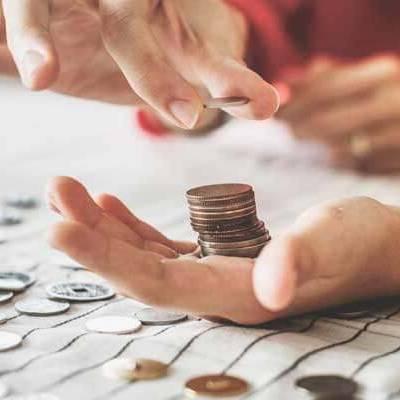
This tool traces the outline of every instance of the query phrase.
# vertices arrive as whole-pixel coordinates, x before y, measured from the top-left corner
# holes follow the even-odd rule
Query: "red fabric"
[[[286,68],[301,65],[310,61],[313,57],[327,55],[346,60],[363,58],[381,53],[393,52],[400,53],[400,0],[226,0],[244,13],[250,22],[251,26],[250,53],[253,66],[264,78],[271,81],[281,78]]]

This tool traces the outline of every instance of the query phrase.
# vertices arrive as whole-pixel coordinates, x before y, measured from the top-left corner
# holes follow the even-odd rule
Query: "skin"
[[[215,97],[230,96],[244,96],[250,98],[250,103],[244,106],[225,110],[233,116],[252,119],[264,119],[270,117],[278,107],[278,98],[275,89],[245,65],[248,32],[246,22],[242,15],[221,0],[170,0],[166,1],[148,0],[3,0],[0,18],[0,39],[4,43],[0,50],[0,67],[3,72],[9,72],[12,65],[11,56],[25,86],[33,90],[50,89],[73,96],[98,100],[119,104],[136,105],[149,108],[171,124],[183,129],[193,129],[203,117],[203,98],[211,95]]]
[[[400,165],[400,58],[392,55],[369,58],[361,62],[346,64],[324,59],[313,63],[304,74],[290,77],[288,84],[291,90],[291,100],[278,112],[278,117],[289,123],[295,137],[301,140],[311,140],[320,142],[327,146],[334,164],[340,166],[359,169],[368,172],[386,172],[399,171]],[[363,156],[353,156],[349,142],[352,135],[360,135],[367,138],[370,148]]]
[[[354,198],[317,206],[305,212],[283,233],[272,240],[256,260],[215,256],[198,259],[193,254],[197,244],[172,241],[132,214],[122,202],[113,196],[105,194],[93,199],[82,184],[68,177],[57,177],[48,186],[49,206],[63,216],[63,221],[54,225],[49,236],[50,244],[110,281],[123,294],[154,306],[250,325],[360,299],[398,294],[400,290],[400,272],[398,268],[400,228],[400,209],[388,206],[368,198]]]

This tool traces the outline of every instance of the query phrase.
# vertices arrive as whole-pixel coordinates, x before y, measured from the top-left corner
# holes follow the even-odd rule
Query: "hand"
[[[183,129],[194,128],[203,110],[201,95],[226,96],[245,96],[251,100],[249,105],[226,110],[234,116],[255,119],[269,118],[277,110],[278,102],[275,90],[255,73],[245,66],[247,31],[246,21],[240,13],[226,4],[223,0],[27,0],[3,0],[3,9],[9,47],[24,84],[31,89],[51,89],[74,96],[111,102],[119,104],[146,105],[157,111],[164,118]]]
[[[327,146],[335,165],[360,169],[369,172],[386,172],[400,169],[400,58],[393,56],[382,56],[351,64],[342,64],[326,60],[314,63],[304,75],[291,80],[292,93],[291,100],[280,112],[278,116],[289,123],[296,138],[319,141]]]
[[[176,242],[169,239],[136,217],[115,197],[103,194],[94,201],[82,185],[70,178],[54,178],[49,187],[49,204],[64,217],[64,221],[55,225],[50,235],[51,244],[110,281],[124,294],[154,306],[167,308],[207,317],[213,316],[243,324],[257,324],[276,318],[305,312],[349,301],[380,295],[392,295],[400,291],[400,273],[398,268],[400,227],[400,211],[367,198],[352,199],[313,208],[302,215],[288,231],[272,240],[257,260],[216,256],[199,259],[190,254],[196,249],[196,244]]]

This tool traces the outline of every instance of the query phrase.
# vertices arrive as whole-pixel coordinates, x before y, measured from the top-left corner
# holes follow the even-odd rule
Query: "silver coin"
[[[175,313],[162,310],[158,310],[153,308],[146,308],[139,311],[135,314],[136,318],[140,321],[145,325],[170,325],[179,323],[184,321],[189,317],[185,314]]]
[[[1,382],[0,383],[0,399],[6,397],[9,393],[9,387],[5,384]]]
[[[233,107],[245,105],[249,103],[249,98],[243,97],[237,97],[234,96],[230,97],[214,98],[207,100],[204,104],[204,108],[213,109],[225,108],[229,107]]]
[[[8,397],[7,396],[7,400],[59,400],[59,397],[49,393],[35,393],[31,394],[15,395]]]
[[[104,300],[114,297],[115,293],[110,287],[100,284],[80,282],[60,282],[51,285],[47,287],[47,293],[50,298],[70,301],[83,302],[96,301],[100,300]]]
[[[19,312],[23,314],[34,316],[50,316],[65,313],[70,307],[70,303],[58,301],[54,301],[47,299],[36,298],[38,299],[33,299],[23,300],[15,303],[15,309]]]
[[[91,319],[86,322],[86,327],[88,331],[100,333],[117,334],[129,334],[133,333],[137,331],[141,328],[142,324],[137,318],[120,316],[105,316]]]
[[[10,291],[6,291],[0,290],[0,304],[5,303],[12,299],[14,295],[14,293]]]
[[[5,203],[6,205],[12,207],[23,209],[31,209],[36,207],[38,203],[36,199],[33,197],[26,195],[14,194],[16,195],[11,195],[7,197],[6,196]]]
[[[5,314],[1,313],[0,314],[0,325],[5,323],[6,321],[7,323],[8,318]]]
[[[0,290],[13,291],[22,291],[33,284],[35,281],[35,277],[31,274],[21,272],[9,271],[4,272],[0,272]]]
[[[0,331],[0,352],[5,351],[16,348],[17,347],[22,343],[22,337],[14,333],[4,331]]]
[[[18,214],[9,210],[4,209],[0,209],[0,226],[11,226],[19,224],[22,222],[22,217]]]
[[[336,375],[317,375],[313,376],[302,377],[295,382],[297,388],[302,390],[310,394],[318,396],[342,395],[343,396],[352,396],[358,391],[359,387],[357,383],[351,379]]]

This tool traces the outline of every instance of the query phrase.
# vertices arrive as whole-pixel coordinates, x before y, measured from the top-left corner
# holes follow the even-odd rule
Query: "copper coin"
[[[313,395],[320,396],[327,396],[335,394],[340,394],[343,396],[349,396],[353,395],[357,392],[359,388],[357,383],[350,379],[341,376],[335,375],[317,375],[313,376],[308,376],[298,379],[295,384],[300,389],[304,391]]]
[[[255,199],[251,198],[250,200],[240,201],[238,202],[234,201],[230,201],[220,202],[215,205],[205,203],[196,205],[188,204],[189,210],[191,212],[211,212],[234,211],[250,207],[256,207]]]
[[[136,362],[136,366],[134,370],[132,375],[133,379],[144,380],[148,380],[157,379],[166,376],[168,372],[168,365],[164,363],[155,360],[147,359],[138,359]]]
[[[189,190],[186,194],[187,200],[213,200],[239,196],[245,195],[253,192],[252,186],[245,184],[229,183],[227,184],[222,184],[208,185],[194,188]]]
[[[256,238],[265,234],[269,236],[269,232],[265,228],[264,222],[259,221],[257,224],[250,228],[238,231],[211,232],[209,233],[200,233],[199,238],[201,241],[212,242],[226,242],[247,240]]]
[[[230,219],[240,217],[246,216],[251,214],[256,213],[256,205],[251,206],[234,210],[230,210],[222,209],[217,212],[199,211],[193,212],[195,211],[190,211],[190,217],[195,219],[204,220],[226,219]]]
[[[258,219],[256,214],[249,215],[251,216],[236,218],[238,219],[227,220],[205,221],[204,223],[200,223],[196,221],[191,220],[191,224],[194,230],[201,233],[204,232],[216,231],[217,232],[226,231],[241,230],[245,230],[253,226],[258,223]]]
[[[217,397],[237,396],[247,392],[249,389],[249,384],[244,380],[236,377],[225,375],[206,375],[190,379],[185,385],[185,391],[188,395],[193,396],[199,395]]]

